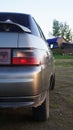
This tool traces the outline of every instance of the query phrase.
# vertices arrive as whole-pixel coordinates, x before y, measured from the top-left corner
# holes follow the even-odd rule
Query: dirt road
[[[55,90],[50,92],[50,117],[48,121],[42,122],[37,122],[32,119],[32,114],[31,109],[0,109],[0,130],[73,130],[73,63],[72,65],[73,61],[72,59],[70,60],[56,60],[56,83]]]

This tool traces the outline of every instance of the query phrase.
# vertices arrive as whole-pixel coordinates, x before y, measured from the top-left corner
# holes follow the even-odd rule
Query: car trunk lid
[[[0,21],[0,48],[17,48],[18,46],[18,41],[19,33],[31,33],[31,32],[28,28],[21,25],[13,22],[14,21],[9,20],[5,20],[7,21]]]
[[[0,32],[0,48],[16,48],[18,45],[17,46],[18,42],[18,33],[10,33],[4,32]]]

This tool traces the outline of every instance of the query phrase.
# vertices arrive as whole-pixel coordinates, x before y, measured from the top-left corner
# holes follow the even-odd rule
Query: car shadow
[[[3,124],[15,123],[19,123],[23,122],[21,123],[26,122],[30,122],[31,121],[32,122],[33,121],[32,114],[32,109],[31,108],[25,109],[27,108],[23,109],[25,108],[17,109],[12,109],[8,108],[10,109],[0,109],[0,126]]]

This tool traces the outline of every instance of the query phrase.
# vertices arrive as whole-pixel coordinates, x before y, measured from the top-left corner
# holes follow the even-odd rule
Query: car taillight
[[[23,50],[15,50],[13,51],[12,64],[15,65],[40,65],[40,61],[36,58],[36,55],[35,57],[33,51],[27,50],[29,51]]]
[[[38,60],[34,57],[13,57],[12,62],[12,64],[17,65],[39,65],[39,64]]]

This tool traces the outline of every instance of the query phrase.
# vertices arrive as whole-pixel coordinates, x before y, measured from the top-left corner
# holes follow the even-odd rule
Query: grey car
[[[34,119],[39,120],[47,120],[49,117],[49,90],[54,88],[55,80],[54,62],[52,54],[50,48],[49,48],[45,38],[42,31],[40,27],[32,16],[28,14],[18,13],[13,13],[1,12],[0,15],[0,107],[3,108],[13,108],[28,107],[32,107],[32,112]]]

